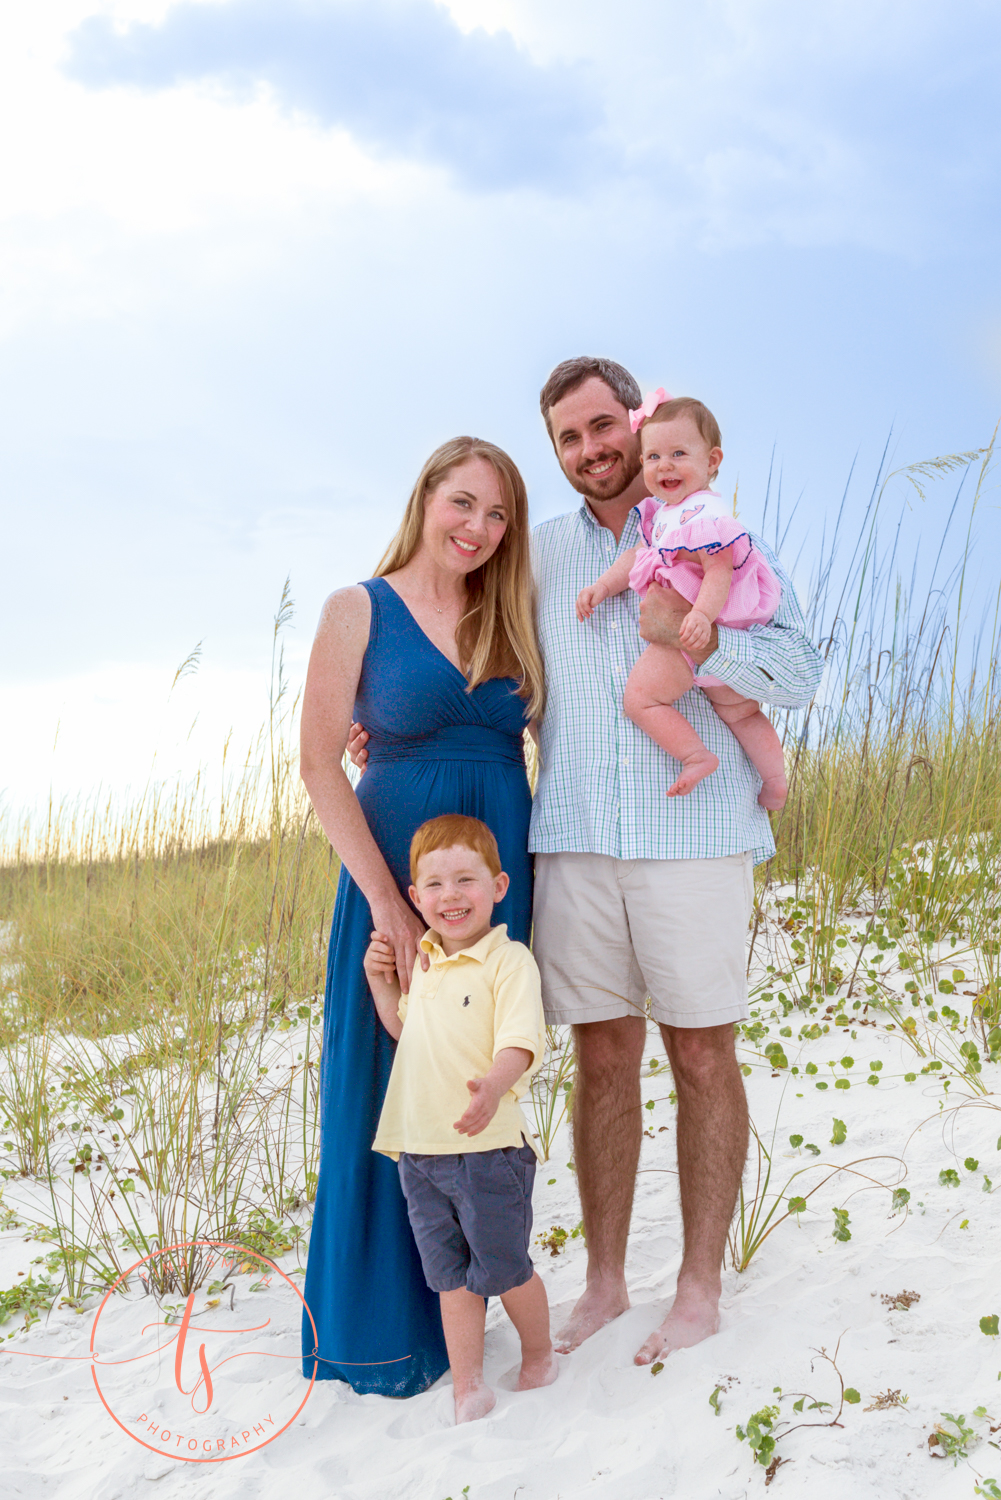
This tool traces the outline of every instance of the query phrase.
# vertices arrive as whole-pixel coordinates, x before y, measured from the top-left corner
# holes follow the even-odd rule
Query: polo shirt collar
[[[492,928],[475,944],[469,948],[460,950],[453,955],[446,955],[442,947],[440,934],[430,929],[419,942],[420,949],[437,961],[449,962],[461,959],[472,959],[482,964],[492,952],[503,943],[508,941],[506,924],[501,924]]]

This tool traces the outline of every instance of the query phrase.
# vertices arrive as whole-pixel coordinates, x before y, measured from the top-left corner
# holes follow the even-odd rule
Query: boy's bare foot
[[[778,810],[784,807],[788,793],[787,783],[784,777],[775,777],[764,781],[757,800],[760,806],[768,810]]]
[[[717,770],[719,766],[719,758],[708,751],[701,755],[693,755],[682,760],[682,773],[668,790],[666,795],[670,797],[687,795],[703,779]]]
[[[678,1293],[671,1308],[663,1322],[646,1341],[635,1356],[634,1364],[647,1365],[664,1358],[676,1349],[691,1347],[716,1333],[719,1327],[718,1295],[692,1291],[686,1294]]]
[[[555,1349],[560,1353],[569,1353],[597,1331],[629,1309],[629,1298],[624,1283],[617,1283],[611,1286],[595,1284],[587,1288],[577,1302],[569,1318],[554,1340]]]
[[[493,1390],[484,1383],[480,1383],[460,1395],[456,1394],[454,1402],[456,1425],[480,1419],[491,1411],[496,1403],[496,1396]]]
[[[551,1348],[547,1353],[529,1358],[523,1358],[517,1384],[517,1390],[530,1390],[550,1385],[557,1379],[559,1372],[559,1365],[556,1357]]]

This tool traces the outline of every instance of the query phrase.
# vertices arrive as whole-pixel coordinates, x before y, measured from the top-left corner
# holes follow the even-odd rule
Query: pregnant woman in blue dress
[[[448,1367],[436,1295],[426,1287],[394,1162],[370,1150],[396,1046],[378,1021],[361,964],[373,927],[392,938],[402,987],[408,988],[424,926],[407,900],[409,840],[421,822],[447,812],[480,817],[494,832],[511,886],[495,917],[517,941],[528,942],[531,910],[531,864],[527,846],[530,799],[523,754],[522,732],[541,705],[542,671],[532,622],[527,499],[521,475],[506,453],[480,440],[459,437],[438,449],[423,468],[396,536],[372,581],[334,593],[324,607],[309,665],[302,715],[301,770],[312,804],[342,863],[329,947],[320,1078],[321,1134],[319,1177],[304,1292],[311,1315],[303,1321],[303,1369],[308,1377],[347,1380],[357,1392],[409,1397],[429,1387]],[[368,765],[355,793],[341,764],[353,718],[368,730]]]

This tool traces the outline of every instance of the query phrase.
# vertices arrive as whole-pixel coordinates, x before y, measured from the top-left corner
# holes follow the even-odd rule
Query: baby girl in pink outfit
[[[633,432],[640,430],[644,477],[651,496],[637,507],[645,546],[630,549],[577,598],[577,616],[583,622],[599,603],[631,586],[642,597],[653,582],[672,587],[693,605],[678,631],[682,646],[698,650],[709,644],[713,622],[738,629],[770,620],[780,600],[780,584],[747,532],[709,485],[716,476],[723,457],[719,427],[710,410],[694,398],[671,398],[662,389],[647,395],[640,410],[629,413]],[[711,676],[697,676],[697,665],[684,650],[656,643],[647,645],[627,680],[623,701],[624,713],[681,765],[681,772],[666,795],[685,795],[720,765],[687,720],[672,704],[694,685],[699,686],[742,746],[763,780],[758,802],[769,810],[783,807],[787,793],[783,752],[778,736],[758,704]]]

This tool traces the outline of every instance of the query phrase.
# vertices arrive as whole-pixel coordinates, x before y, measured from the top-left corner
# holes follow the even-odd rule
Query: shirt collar
[[[583,521],[593,532],[598,533],[602,531],[608,531],[614,542],[614,534],[597,519],[597,518],[585,499],[580,506],[579,514]],[[639,522],[635,507],[633,507],[627,516],[619,546],[630,527],[638,529]]]
[[[460,950],[452,955],[446,955],[441,945],[441,936],[433,930],[429,930],[420,941],[420,949],[437,961],[448,962],[469,958],[481,963],[501,944],[508,941],[506,923],[491,928],[473,947]]]

